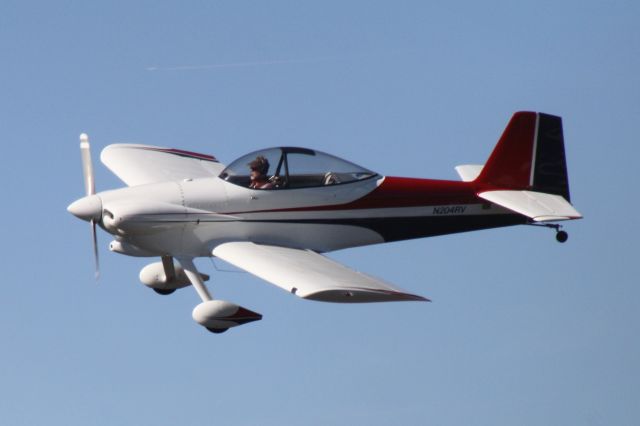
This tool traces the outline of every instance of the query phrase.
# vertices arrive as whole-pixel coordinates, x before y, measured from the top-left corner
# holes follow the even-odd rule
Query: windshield
[[[327,186],[353,182],[369,178],[378,175],[373,172],[349,162],[328,154],[304,148],[282,147],[257,151],[246,155],[233,162],[221,173],[220,178],[238,185],[258,189],[282,189]]]

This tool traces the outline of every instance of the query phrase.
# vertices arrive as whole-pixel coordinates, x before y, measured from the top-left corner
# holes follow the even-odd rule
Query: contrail
[[[190,65],[167,67],[160,67],[154,66],[145,68],[148,71],[191,71],[212,69],[225,68],[248,67],[266,65],[288,64],[299,63],[309,63],[320,62],[335,59],[334,57],[321,57],[317,58],[297,59],[272,60],[266,61],[244,62],[224,63],[200,65]]]

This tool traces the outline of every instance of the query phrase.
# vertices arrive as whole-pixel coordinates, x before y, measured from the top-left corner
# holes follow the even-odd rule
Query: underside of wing
[[[101,154],[101,161],[117,176],[129,186],[193,178],[217,176],[225,167],[213,156],[186,151],[145,145],[121,144],[115,144],[105,147]]]
[[[327,302],[350,303],[398,301],[429,301],[426,298],[406,292],[380,280],[350,269],[326,257],[312,251],[256,244],[249,242],[231,242],[219,245],[213,251],[213,255],[222,259],[302,298]]]

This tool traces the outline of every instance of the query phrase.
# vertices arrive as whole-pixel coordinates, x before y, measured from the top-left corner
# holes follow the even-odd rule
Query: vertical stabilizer
[[[559,195],[570,201],[569,189],[561,118],[556,116],[533,112],[517,112],[513,116],[476,181],[502,189],[527,190]]]

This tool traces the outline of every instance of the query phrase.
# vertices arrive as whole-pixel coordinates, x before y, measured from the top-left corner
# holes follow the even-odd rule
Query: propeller
[[[80,135],[80,147],[83,173],[86,196],[88,197],[95,194],[95,183],[90,150],[89,137],[85,132]],[[95,267],[95,277],[97,281],[100,275],[99,268],[99,257],[98,252],[96,227],[97,219],[93,216],[90,221],[90,225],[91,229]]]
[[[92,163],[90,150],[89,137],[85,132],[80,135],[80,146],[82,162],[83,174],[86,192],[86,196],[95,195],[95,187]]]

